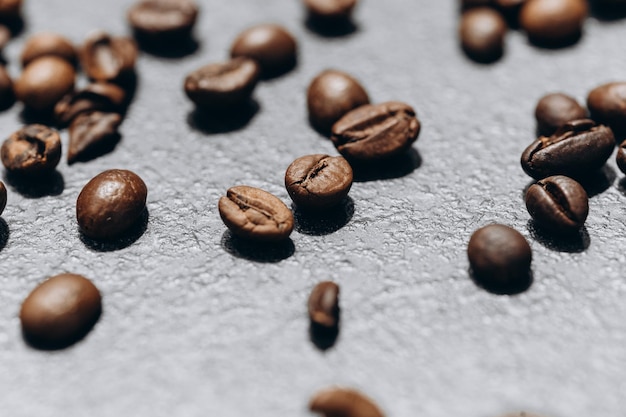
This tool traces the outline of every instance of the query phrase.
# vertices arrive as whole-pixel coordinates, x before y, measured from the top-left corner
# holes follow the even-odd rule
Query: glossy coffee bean
[[[581,119],[568,122],[560,128],[551,136],[541,136],[524,151],[521,158],[521,166],[527,174],[536,179],[541,179],[549,176],[561,174],[575,178],[581,178],[590,172],[603,166],[611,154],[615,146],[615,141],[611,129],[602,125],[596,125],[591,119]]]
[[[614,132],[620,141],[626,133],[626,82],[612,82],[595,87],[588,95],[587,100],[587,105],[589,109],[591,118],[598,123],[604,124],[610,127]]]
[[[279,25],[271,24],[262,24],[247,29],[237,36],[231,47],[231,57],[236,58],[241,56],[253,59],[260,65],[262,74],[266,76],[280,75],[294,67],[297,59],[297,48],[295,38],[285,29]]]
[[[520,25],[527,34],[530,40],[537,43],[559,43],[570,39],[574,39],[581,34],[583,25],[588,13],[588,6],[586,0],[528,0],[523,5],[520,12]]]
[[[8,171],[16,174],[27,175],[38,175],[48,173],[54,170],[61,158],[61,141],[58,132],[46,126],[36,124],[29,125],[13,133],[8,139],[4,141],[0,150],[0,155],[3,164]]]
[[[552,93],[542,97],[537,104],[535,111],[535,117],[537,121],[538,129],[541,135],[552,135],[556,130],[567,122],[579,119],[583,119],[587,117],[587,110],[579,104],[574,98],[562,93]]]
[[[527,286],[530,280],[530,268],[532,257],[531,249],[525,238],[516,230],[504,225],[492,224],[476,230],[471,237],[468,246],[467,252],[474,279],[482,286],[491,291],[506,293],[514,292]]]
[[[65,60],[54,56],[44,56],[33,61],[24,69],[21,75],[15,83],[14,88],[17,99],[22,102],[29,108],[36,111],[51,111],[56,103],[65,95],[74,89],[75,78],[75,70],[73,66]]]
[[[219,212],[223,221],[233,234],[247,239],[261,241],[279,241],[287,239],[293,230],[294,221],[292,212],[280,199],[268,192],[257,188],[246,186],[236,186],[229,189],[226,196],[220,198],[218,206]]]
[[[333,157],[322,154],[315,154],[301,157],[292,162],[285,173],[285,186],[291,198],[297,206],[306,209],[323,209],[332,207],[337,205],[347,196],[353,182],[353,172],[349,163],[342,156]]]
[[[622,172],[626,174],[626,140],[620,144],[616,157],[616,161],[619,168]]]
[[[150,41],[166,41],[184,38],[189,36],[195,24],[198,14],[198,8],[195,2],[191,0],[144,0],[138,2],[129,9],[127,16],[128,20],[136,35]]]
[[[136,59],[138,53],[136,44],[132,39],[124,37],[115,37],[103,32],[96,32],[87,38],[80,51],[80,55],[81,65],[90,79],[100,81],[119,82],[123,81],[134,73]]]
[[[466,11],[462,14],[459,27],[459,34],[462,48],[469,57],[482,61],[490,61],[498,58],[503,54],[505,36],[508,29],[506,22],[501,14],[495,10],[489,7],[476,7]]]
[[[55,56],[65,60],[74,66],[77,60],[77,54],[74,45],[66,38],[59,34],[47,32],[43,32],[34,35],[29,38],[24,45],[20,59],[23,67],[25,67],[30,63],[36,59],[45,56]]]
[[[568,233],[576,231],[584,225],[589,210],[587,193],[579,183],[569,177],[557,175],[545,178],[530,186],[525,196],[526,206],[530,215],[540,227],[558,233]]]
[[[349,160],[360,161],[370,161],[382,159],[393,156],[406,151],[417,138],[420,131],[420,124],[412,107],[402,102],[386,102],[381,104],[361,106],[349,112],[333,125],[331,139],[340,153]]]
[[[334,123],[351,110],[369,103],[369,98],[367,93],[358,81],[346,73],[335,70],[325,70],[314,78],[308,88],[307,93],[307,103],[309,119],[313,127],[319,131],[325,133],[329,133]]]
[[[348,19],[357,3],[357,0],[303,0],[306,8],[310,16],[316,19],[331,20],[337,20]]]
[[[120,134],[118,129],[122,121],[121,114],[107,112],[93,111],[80,114],[72,120],[69,130],[69,143],[67,157],[68,164],[72,164],[80,160],[84,160],[112,149],[120,139]]]
[[[374,402],[374,401],[360,392],[352,389],[333,387],[321,391],[315,394],[310,400],[309,407],[311,411],[321,414],[326,417],[384,417],[384,414]]]
[[[312,324],[324,328],[334,328],[338,326],[339,314],[339,285],[329,281],[325,281],[317,284],[313,289],[308,300],[308,312]]]
[[[87,85],[84,89],[66,95],[55,105],[54,112],[55,118],[59,126],[65,126],[72,122],[79,114],[96,111],[113,112],[123,113],[126,97],[126,92],[120,87],[112,83],[100,82]]]
[[[6,206],[7,200],[7,191],[5,185],[1,180],[0,182],[0,215],[2,214]]]
[[[15,99],[13,82],[6,69],[4,66],[0,65],[0,110],[6,109],[14,103]]]
[[[82,190],[78,197],[76,205],[76,213],[78,224],[82,233],[89,238],[100,240],[113,239],[119,237],[136,224],[145,208],[147,195],[147,187],[143,180],[133,172],[126,170],[113,169],[102,172],[89,181]]]
[[[20,318],[23,334],[26,340],[34,346],[40,348],[60,348],[68,346],[79,340],[90,331],[99,318],[102,309],[100,292],[91,281],[80,275],[65,273],[49,278],[34,289],[23,302],[20,312]]]
[[[250,97],[259,79],[260,69],[256,61],[243,57],[238,57],[225,62],[206,65],[194,71],[187,76],[184,83],[184,90],[187,96],[201,109],[215,109],[236,107],[246,102]]]

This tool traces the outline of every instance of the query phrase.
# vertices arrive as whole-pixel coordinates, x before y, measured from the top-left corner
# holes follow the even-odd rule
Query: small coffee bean
[[[1,180],[0,182],[0,215],[2,214],[6,206],[7,200],[7,191],[5,185]]]
[[[80,114],[94,111],[117,112],[122,112],[125,104],[126,96],[126,92],[120,87],[112,83],[100,82],[90,84],[83,89],[66,95],[55,105],[54,112],[57,123],[61,126],[65,126],[70,123]]]
[[[43,112],[52,110],[55,104],[66,94],[73,90],[75,79],[75,70],[73,66],[65,60],[55,56],[44,56],[33,61],[25,68],[20,77],[15,83],[14,89],[17,99],[23,102],[30,109]]]
[[[583,119],[587,117],[587,110],[579,104],[575,99],[565,94],[559,93],[552,93],[542,97],[537,104],[535,111],[535,117],[537,121],[539,131],[541,135],[551,135],[560,127],[571,120]]]
[[[312,324],[325,328],[334,328],[338,326],[339,314],[339,285],[329,281],[325,281],[317,284],[313,289],[308,300],[308,310],[310,319]]]
[[[327,417],[384,417],[383,413],[374,402],[374,401],[358,391],[352,389],[340,388],[329,388],[316,393],[311,399],[309,405],[310,410],[321,414]]]
[[[0,150],[0,155],[3,164],[8,171],[18,174],[27,175],[36,175],[48,173],[56,167],[61,157],[61,141],[58,132],[46,126],[35,124],[29,125],[13,133],[8,139],[4,141]]]
[[[89,181],[82,190],[78,197],[76,205],[76,215],[80,229],[85,236],[98,240],[114,239],[122,235],[134,225],[139,219],[146,206],[147,188],[143,180],[133,172],[126,170],[113,169],[102,172]]]
[[[19,18],[21,12],[22,4],[22,0],[2,0],[0,3],[0,19],[5,20],[11,20]]]
[[[337,21],[336,20],[348,19],[357,3],[357,0],[304,0],[304,4],[307,9],[310,16],[317,19]]]
[[[155,42],[182,39],[189,36],[195,24],[198,13],[198,8],[195,2],[191,0],[144,0],[138,2],[129,9],[127,16],[128,20],[136,35],[141,38]]]
[[[262,24],[247,29],[237,36],[231,47],[231,57],[235,58],[241,56],[253,59],[260,65],[263,76],[272,76],[281,74],[288,71],[295,66],[297,58],[296,44],[296,40],[289,32],[279,25],[271,24]]]
[[[560,128],[551,136],[541,136],[524,151],[521,158],[521,166],[527,174],[536,179],[541,179],[553,175],[561,174],[575,178],[579,178],[596,169],[602,167],[611,154],[615,146],[615,140],[611,129],[602,125],[596,125],[591,119],[581,119],[568,122]]]
[[[618,167],[622,172],[626,174],[626,140],[620,144],[616,157],[616,160]]]
[[[36,59],[45,56],[55,56],[65,60],[73,65],[76,63],[77,55],[75,48],[69,40],[62,36],[55,33],[43,32],[32,36],[27,40],[23,48],[20,60],[24,68],[30,63]]]
[[[420,124],[412,107],[404,103],[398,102],[386,102],[381,104],[361,106],[349,112],[333,125],[331,139],[340,153],[349,160],[364,161],[371,161],[386,158],[406,151],[417,138],[420,131]]]
[[[467,251],[470,264],[475,280],[485,288],[491,291],[507,293],[514,292],[528,285],[530,281],[530,268],[532,257],[531,249],[525,238],[516,230],[504,225],[492,224],[481,228],[474,232],[470,239]]]
[[[530,215],[539,226],[557,233],[567,233],[576,231],[583,226],[588,214],[588,197],[583,187],[577,182],[569,177],[557,175],[545,178],[532,185],[528,189],[525,197],[526,205]]]
[[[583,25],[588,13],[588,8],[586,0],[528,0],[523,5],[520,12],[520,25],[527,34],[530,40],[537,43],[559,43],[573,39],[580,35]]]
[[[333,207],[342,201],[347,195],[351,187],[353,179],[353,172],[349,163],[342,156],[333,157],[322,154],[314,154],[301,157],[292,162],[287,169],[285,176],[285,185],[288,192],[295,204],[302,208],[309,209],[323,209]]]
[[[591,118],[598,123],[604,124],[610,127],[619,138],[621,140],[626,133],[626,82],[612,82],[595,87],[588,95],[587,100],[587,105],[590,111]]]
[[[15,99],[13,84],[13,82],[4,66],[0,65],[0,109],[5,109],[9,107],[14,103]]]
[[[465,11],[462,15],[459,27],[459,34],[462,47],[466,54],[473,59],[489,61],[498,58],[503,54],[504,40],[508,28],[506,22],[500,13],[493,9],[488,7],[478,7]]]
[[[20,312],[20,319],[23,333],[27,341],[36,347],[45,348],[60,348],[68,346],[79,340],[89,332],[97,321],[101,313],[101,296],[99,291],[91,281],[81,275],[65,273],[50,278],[36,287],[23,302]]]
[[[100,81],[121,82],[134,73],[135,63],[138,53],[136,44],[132,39],[124,37],[113,37],[106,33],[102,32],[97,32],[88,37],[80,51],[80,56],[81,64],[88,77],[94,80]]]
[[[218,206],[220,215],[223,221],[233,234],[250,240],[267,241],[279,241],[287,239],[293,230],[294,221],[292,212],[281,200],[272,194],[257,188],[246,186],[236,186],[229,189],[226,196],[220,198]]]
[[[255,60],[243,57],[238,57],[226,62],[212,64],[204,66],[194,71],[187,76],[184,83],[184,90],[186,94],[199,108],[206,109],[232,108],[245,103],[250,97],[259,79],[260,70]]]
[[[118,128],[122,121],[122,117],[116,113],[109,113],[96,111],[79,114],[72,122],[69,129],[69,143],[67,157],[68,165],[73,163],[103,152],[112,148],[120,140],[120,134]]]
[[[307,93],[307,102],[309,119],[313,127],[319,131],[327,134],[331,129],[334,123],[351,110],[369,103],[369,98],[367,93],[358,81],[349,75],[343,72],[335,70],[325,70],[314,78],[308,88]]]

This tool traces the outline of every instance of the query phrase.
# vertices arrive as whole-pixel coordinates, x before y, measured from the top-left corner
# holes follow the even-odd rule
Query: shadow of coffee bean
[[[205,134],[216,134],[234,132],[242,129],[247,126],[259,111],[260,107],[256,100],[252,99],[240,106],[223,110],[204,110],[196,108],[188,113],[187,122],[192,129],[199,131]]]
[[[608,165],[604,165],[601,169],[591,172],[587,175],[577,180],[583,187],[587,193],[589,198],[591,198],[606,191],[613,183],[617,177],[615,170]]]
[[[133,226],[122,235],[114,239],[106,240],[96,240],[88,237],[79,231],[81,241],[90,249],[97,252],[109,252],[123,249],[131,245],[141,238],[147,229],[149,221],[149,212],[146,207]]]
[[[491,280],[485,279],[479,275],[475,274],[473,270],[469,268],[468,273],[473,282],[479,287],[493,294],[500,295],[518,295],[528,290],[532,286],[533,280],[533,274],[531,270],[521,279],[517,279],[513,281],[505,282],[496,282]]]
[[[157,40],[145,37],[135,31],[134,37],[141,51],[160,58],[173,59],[179,59],[191,55],[197,51],[200,45],[198,41],[188,36],[177,38],[161,40]]]
[[[354,214],[354,200],[348,196],[338,206],[325,210],[304,210],[292,204],[292,209],[294,216],[294,226],[296,231],[303,234],[318,236],[326,235],[337,231],[346,225],[350,221]]]
[[[335,344],[338,337],[339,331],[339,327],[337,326],[331,328],[320,326],[314,323],[310,323],[309,330],[309,336],[312,343],[319,349],[323,351],[327,350]]]
[[[590,2],[590,15],[597,19],[601,21],[609,22],[619,20],[626,18],[626,3],[623,2],[619,3],[614,1],[606,0],[598,0]]]
[[[4,178],[5,182],[15,191],[24,197],[29,198],[39,198],[47,196],[55,196],[63,193],[65,184],[62,174],[59,171],[55,170],[49,173],[37,176],[27,176],[5,171]]]
[[[307,29],[312,32],[323,37],[328,38],[345,37],[356,33],[359,29],[357,25],[350,18],[330,19],[325,19],[309,15],[304,22]]]
[[[291,238],[281,242],[257,242],[244,239],[234,235],[227,229],[222,236],[221,243],[222,248],[231,255],[248,260],[263,263],[276,263],[291,257],[295,252],[295,247]]]
[[[529,231],[531,238],[539,243],[548,249],[559,252],[574,253],[581,253],[588,249],[590,245],[590,237],[586,228],[586,226],[584,226],[579,230],[570,234],[557,234],[541,227],[532,219],[527,222],[527,230]]]
[[[366,162],[368,163],[360,162],[350,161],[354,174],[354,182],[362,182],[400,178],[410,174],[421,166],[422,162],[421,154],[414,148],[412,147],[404,153],[393,157],[378,161]]]
[[[8,242],[10,234],[10,230],[8,225],[7,223],[4,219],[0,218],[0,252],[5,248]]]
[[[560,49],[571,47],[578,43],[582,36],[582,32],[579,31],[573,35],[558,39],[549,39],[530,37],[528,39],[530,44],[534,46],[539,48],[551,50]]]

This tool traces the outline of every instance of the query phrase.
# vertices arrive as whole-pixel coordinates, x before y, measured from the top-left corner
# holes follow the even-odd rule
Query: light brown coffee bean
[[[310,410],[321,414],[327,417],[384,417],[383,413],[374,402],[374,401],[356,390],[343,388],[330,388],[319,392],[312,397],[309,404]]]
[[[23,175],[39,175],[48,173],[56,167],[61,157],[61,141],[58,132],[44,125],[35,124],[29,125],[13,133],[8,139],[4,141],[0,150],[0,157],[4,166],[10,172]]]
[[[43,56],[31,62],[24,70],[19,78],[15,83],[14,88],[17,99],[22,102],[30,109],[43,112],[51,111],[57,102],[65,95],[73,90],[75,81],[75,70],[73,66],[64,59],[54,56]]]
[[[333,328],[337,327],[339,318],[339,285],[329,281],[325,281],[317,284],[313,289],[308,300],[308,310],[310,319],[313,325],[319,326],[325,328]]]
[[[77,55],[75,47],[68,39],[61,35],[49,32],[43,32],[34,35],[29,38],[24,45],[20,59],[23,67],[25,67],[34,60],[43,56],[55,56],[65,60],[74,66],[77,60]]]
[[[80,52],[81,65],[86,73],[91,79],[99,81],[119,82],[123,81],[134,73],[135,63],[138,52],[136,44],[132,39],[125,37],[115,37],[103,32],[96,32],[87,38]]]

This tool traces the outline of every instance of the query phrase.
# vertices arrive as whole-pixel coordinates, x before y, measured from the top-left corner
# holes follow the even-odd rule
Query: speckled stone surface
[[[530,46],[521,32],[510,32],[504,57],[492,66],[473,63],[462,54],[456,38],[457,9],[454,1],[414,0],[363,0],[355,15],[356,31],[343,37],[324,37],[306,28],[301,3],[295,0],[204,0],[196,32],[199,47],[194,53],[175,59],[142,54],[138,62],[139,79],[136,96],[121,129],[123,137],[114,152],[88,163],[60,164],[54,184],[43,192],[8,183],[9,200],[0,222],[0,364],[0,416],[224,416],[311,416],[306,406],[313,392],[332,384],[358,388],[377,401],[388,417],[492,417],[521,409],[547,416],[624,416],[626,386],[626,182],[611,158],[602,174],[587,185],[592,194],[585,235],[577,242],[550,242],[533,231],[521,196],[531,180],[518,165],[521,152],[534,138],[533,108],[546,92],[563,91],[583,100],[590,89],[604,82],[624,79],[626,20],[588,19],[582,39],[572,47],[551,51]],[[263,251],[232,240],[218,216],[217,201],[230,185],[245,184],[261,187],[290,202],[283,185],[284,170],[295,158],[308,153],[336,153],[331,143],[308,127],[305,103],[305,88],[316,74],[329,66],[353,74],[367,88],[373,101],[404,100],[415,107],[424,128],[412,154],[389,170],[364,176],[351,188],[351,200],[329,221],[296,216],[299,224],[287,245]],[[298,37],[300,50],[298,67],[285,76],[259,84],[247,123],[201,122],[181,90],[184,76],[198,66],[226,58],[231,41],[243,27],[262,22],[282,23]],[[64,271],[82,274],[94,281],[103,294],[103,315],[91,333],[72,348],[53,352],[33,350],[22,340],[18,316],[21,302],[39,281]],[[81,239],[75,219],[75,201],[83,185],[96,174],[110,168],[131,169],[143,178],[149,189],[147,230],[123,248],[97,247]],[[507,223],[528,238],[533,250],[534,284],[518,296],[497,296],[480,289],[469,277],[466,244],[473,230],[491,222]],[[26,0],[26,30],[4,50],[12,76],[19,74],[17,59],[28,34],[53,29],[79,43],[93,27],[128,34],[124,13],[132,1]],[[331,279],[341,286],[341,329],[334,347],[322,352],[309,340],[306,298],[316,282]],[[0,114],[0,134],[5,137],[21,126],[19,104]]]

